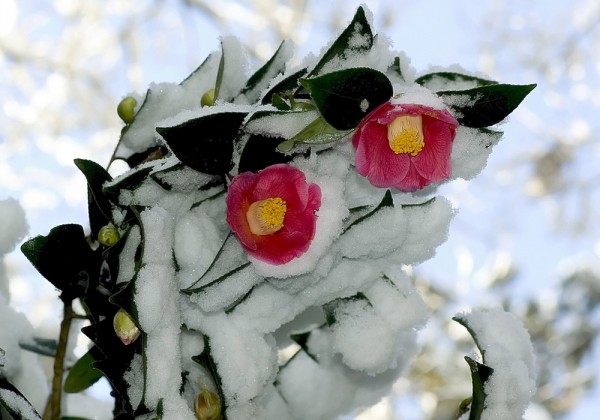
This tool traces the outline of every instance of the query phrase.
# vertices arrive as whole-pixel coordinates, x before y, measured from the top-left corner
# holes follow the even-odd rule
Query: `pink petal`
[[[454,135],[454,128],[442,121],[431,118],[424,117],[424,125],[423,123],[425,145],[422,151],[416,156],[411,159],[413,164],[422,176],[432,181],[440,181],[445,179],[449,176],[451,171],[450,162],[450,157]]]
[[[387,127],[376,122],[371,122],[363,128],[356,152],[355,164],[357,172],[363,176],[366,176],[371,184],[377,187],[388,187],[393,185],[405,177],[409,167],[409,160],[408,155],[404,154],[396,155],[390,148],[387,139]]]

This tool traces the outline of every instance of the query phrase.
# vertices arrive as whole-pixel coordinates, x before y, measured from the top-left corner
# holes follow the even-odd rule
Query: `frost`
[[[446,104],[440,97],[430,90],[418,85],[396,85],[394,88],[395,96],[391,99],[391,103],[398,104],[415,104],[427,106],[436,109],[446,109],[449,104]]]

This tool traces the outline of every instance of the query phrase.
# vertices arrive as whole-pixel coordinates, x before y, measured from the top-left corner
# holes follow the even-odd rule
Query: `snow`
[[[0,400],[13,412],[19,415],[24,419],[28,420],[35,419],[42,419],[39,415],[23,397],[14,392],[10,390],[4,389],[0,389]]]
[[[467,325],[481,352],[484,364],[495,370],[483,386],[486,396],[484,409],[481,420],[508,420],[521,418],[536,390],[535,369],[535,357],[529,335],[522,323],[516,316],[498,307],[484,310],[475,310],[467,314],[460,314],[456,317]]]

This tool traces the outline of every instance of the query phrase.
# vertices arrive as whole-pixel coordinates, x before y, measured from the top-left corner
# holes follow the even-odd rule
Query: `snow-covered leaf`
[[[469,420],[479,420],[483,412],[485,405],[486,394],[484,390],[484,386],[489,377],[493,373],[493,369],[472,359],[465,355],[465,359],[470,366],[473,390],[473,394],[471,398]]]
[[[245,86],[240,93],[245,95],[249,103],[254,103],[259,99],[260,93],[267,88],[274,77],[284,72],[286,62],[290,55],[290,51],[285,41],[283,41],[270,59],[250,77]]]
[[[41,420],[41,416],[39,415],[31,404],[23,395],[20,391],[4,378],[0,376],[0,405],[16,420]]]
[[[386,190],[386,191],[380,203],[376,206],[361,206],[360,208],[356,208],[355,211],[351,211],[351,215],[346,221],[346,225],[343,230],[342,235],[346,232],[351,228],[356,225],[371,217],[378,212],[384,208],[389,207],[394,207],[393,197],[390,190]]]
[[[324,74],[316,77],[300,79],[302,86],[307,89],[325,120],[335,128],[339,130],[347,130],[355,128],[366,115],[378,106],[390,99],[393,94],[392,84],[385,74],[370,68],[350,68]]]
[[[233,152],[233,145],[240,127],[247,114],[243,112],[222,112],[207,115],[187,121],[179,125],[168,127],[157,127],[157,131],[164,139],[173,152],[181,162],[191,168],[203,173],[214,175],[223,175],[233,168],[232,156]]]
[[[369,51],[373,45],[374,36],[371,28],[366,16],[364,8],[361,5],[358,9],[348,27],[344,30],[323,55],[310,73],[311,76],[319,74],[326,65],[337,58],[347,58],[348,55]]]
[[[505,119],[524,99],[537,85],[536,84],[524,85],[494,84],[464,90],[451,91],[451,90],[437,92],[442,98],[445,103],[451,108],[460,124],[468,127],[481,128],[490,126],[498,123]]]
[[[268,92],[262,97],[261,103],[264,105],[274,102],[274,96],[277,95],[281,98],[290,95],[298,88],[299,84],[299,79],[307,74],[307,70],[308,69],[304,68],[299,70],[284,78],[273,86],[269,88]]]
[[[436,72],[423,75],[417,78],[415,82],[427,88],[434,90],[439,90],[438,86],[451,86],[454,84],[471,84],[475,87],[478,87],[497,84],[498,82],[477,77],[453,72]]]

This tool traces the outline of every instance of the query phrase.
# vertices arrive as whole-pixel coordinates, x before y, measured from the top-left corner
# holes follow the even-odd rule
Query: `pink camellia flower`
[[[226,203],[227,211],[227,222],[245,250],[255,258],[274,265],[284,264],[306,252],[315,234],[317,216],[315,212],[321,207],[321,190],[317,184],[308,184],[304,173],[298,169],[286,164],[277,164],[268,167],[257,173],[245,172],[234,177],[227,193]]]
[[[418,190],[434,182],[438,182],[448,178],[451,172],[450,155],[458,121],[447,111],[434,109],[428,106],[412,104],[397,104],[386,102],[375,109],[361,121],[353,137],[353,145],[356,149],[356,157],[355,164],[357,172],[368,179],[371,184],[377,187],[392,187],[405,192]]]

